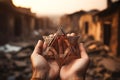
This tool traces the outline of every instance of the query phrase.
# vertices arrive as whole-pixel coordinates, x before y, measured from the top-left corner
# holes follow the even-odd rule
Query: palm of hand
[[[37,44],[35,49],[32,55],[31,56],[32,65],[33,69],[34,72],[38,72],[37,76],[43,76],[48,75],[49,78],[52,78],[57,76],[59,72],[59,67],[56,61],[54,60],[50,60],[44,59],[46,58],[42,56],[40,51],[43,51],[39,49],[42,49],[40,47],[42,46],[40,44],[43,43],[39,41],[38,43],[40,43],[38,44]],[[36,74],[35,75],[36,77]]]
[[[61,70],[57,62],[58,61],[54,59],[53,61],[53,59],[51,60],[46,59],[45,57],[41,56],[41,54],[43,50],[44,46],[42,41],[39,41],[34,50],[33,54],[31,55],[31,59],[33,68],[33,72],[35,72],[39,72],[40,74],[41,75],[46,77],[46,74],[49,79],[54,79],[59,75],[59,71],[60,71],[60,75],[61,79],[68,80],[69,77],[78,76],[78,74],[83,75],[85,74],[89,61],[88,55],[86,53],[84,49],[83,44],[80,44],[79,46],[80,54],[79,52],[80,56],[78,56],[79,58],[74,59],[76,58],[71,59],[71,61],[66,64],[62,65]],[[58,46],[60,46],[59,50],[60,50],[59,54],[61,54],[62,49],[61,45]],[[39,74],[36,76],[36,73],[35,73],[35,77],[36,77],[39,76]],[[55,52],[55,55],[56,53],[54,50],[53,48],[53,53]],[[68,62],[70,59],[71,58],[68,58]],[[33,73],[33,77],[34,77],[34,73]]]
[[[77,75],[77,78],[80,78],[80,77],[85,75],[87,68],[89,64],[89,58],[85,50],[86,49],[84,49],[82,44],[79,45],[81,46],[79,46],[81,58],[76,58],[76,60],[73,56],[73,59],[69,59],[72,60],[67,64],[62,66],[62,67],[60,71],[60,76],[63,80],[67,80],[65,79],[70,80],[67,78],[73,78],[73,80],[76,78]],[[76,79],[78,80],[80,79]]]
[[[62,66],[61,70],[60,71],[60,75],[61,79],[66,80],[70,80],[68,79],[73,80],[84,80],[80,78],[83,77],[84,77],[88,64],[89,60],[88,62],[88,59],[75,59],[75,60],[71,62],[67,65]]]

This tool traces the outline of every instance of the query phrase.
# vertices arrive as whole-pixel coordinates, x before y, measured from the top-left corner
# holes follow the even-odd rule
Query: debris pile
[[[8,47],[4,49],[2,49],[3,48],[6,46],[2,46],[2,47],[0,53],[0,76],[1,74],[0,80],[30,80],[30,79],[32,72],[31,64],[30,60],[30,56],[33,50],[34,46],[32,45],[25,44],[23,46],[21,42],[21,47],[17,42],[17,45],[19,45],[20,49],[15,49],[17,50],[11,49],[13,50],[9,49],[12,47]],[[15,47],[19,47],[14,44],[15,45],[14,47],[17,46]],[[7,51],[8,50],[10,51]]]
[[[86,80],[120,80],[120,58],[118,57],[112,56],[109,47],[103,44],[102,42],[96,41],[90,36],[85,37],[87,38],[83,38],[84,40],[84,45],[91,60],[88,71],[87,72],[86,76]],[[30,60],[30,56],[34,48],[34,44],[31,44],[31,42],[20,43],[16,42],[18,43],[11,44],[11,45],[15,47],[15,46],[19,46],[20,48],[16,50],[10,51],[5,52],[4,50],[10,50],[6,48],[10,48],[10,43],[9,46],[9,47],[2,46],[2,47],[0,51],[0,80],[30,80],[32,73],[32,68]]]
[[[113,56],[111,52],[110,51],[109,47],[101,42],[97,41],[96,41],[90,36],[86,37],[88,38],[84,38],[85,40],[84,39],[85,43],[84,44],[86,49],[91,61],[89,67],[88,71],[87,72],[86,80],[120,80],[120,57],[117,57]]]

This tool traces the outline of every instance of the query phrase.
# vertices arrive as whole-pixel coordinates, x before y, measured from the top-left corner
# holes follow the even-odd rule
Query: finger
[[[70,36],[75,36],[76,34],[75,33],[71,33]]]
[[[43,46],[43,50],[45,50],[47,48],[48,44],[47,42],[44,42]]]
[[[86,51],[83,45],[83,43],[80,43],[79,46],[81,58],[88,58],[87,52]]]
[[[70,52],[70,48],[67,48],[64,52],[64,57],[65,59]]]
[[[47,52],[48,53],[46,54],[51,56],[52,55],[53,57],[54,54],[51,50],[51,49]]]
[[[62,43],[63,51],[67,49],[65,48],[67,48],[69,44],[67,39],[66,38],[66,37],[62,37]],[[70,34],[67,34],[67,37],[70,36]]]
[[[50,51],[55,55],[57,55],[57,51],[52,47],[51,46]]]
[[[41,40],[39,40],[33,52],[34,54],[38,53],[36,54],[41,54],[42,52],[43,45],[43,41]]]
[[[60,67],[60,62],[59,64],[60,60],[58,55],[57,54],[57,50],[56,52],[55,48],[51,47],[50,50],[53,54],[55,59]]]
[[[52,37],[55,35],[51,34],[48,36],[52,38]]]
[[[67,46],[70,46],[69,40],[68,39],[64,39],[64,43],[65,42]],[[72,34],[67,34],[67,37],[70,37],[71,35]]]
[[[58,35],[56,34],[56,33],[52,35],[54,36]]]
[[[67,36],[69,37],[70,35],[68,32]]]

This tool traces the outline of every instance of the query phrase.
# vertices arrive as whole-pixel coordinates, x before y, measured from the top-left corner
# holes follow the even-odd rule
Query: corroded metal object
[[[69,36],[69,38],[63,30],[62,27],[59,27],[58,31],[57,31],[53,37],[46,37],[45,40],[48,44],[46,49],[43,53],[42,55],[47,59],[56,59],[56,60],[60,67],[65,64],[66,64],[71,60],[73,59],[71,58],[75,58],[80,57],[79,52],[78,40],[80,36]],[[52,48],[54,48],[56,50],[57,54],[51,55],[46,54],[48,53],[48,51]],[[64,49],[61,50],[59,49],[58,48],[59,45],[56,44],[58,44],[58,39],[61,39],[62,40],[62,44],[59,44],[62,45]]]

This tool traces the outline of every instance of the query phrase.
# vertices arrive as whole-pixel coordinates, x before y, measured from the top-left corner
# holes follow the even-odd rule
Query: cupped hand
[[[39,40],[31,56],[31,59],[33,71],[32,80],[37,79],[37,78],[40,79],[44,80],[49,79],[47,80],[54,79],[58,76],[59,72],[59,67],[56,61],[52,59],[53,60],[48,60],[43,56],[42,55],[45,49],[47,44],[44,42],[40,40]],[[52,50],[52,52],[48,52],[53,54],[56,53],[54,49],[50,49]]]
[[[85,49],[83,45],[83,43],[80,43],[78,47],[79,47],[79,54],[78,58],[75,58],[71,60],[72,59],[68,59],[70,62],[69,63],[62,66],[60,72],[60,76],[62,80],[84,80],[84,77],[89,64],[89,58]]]

